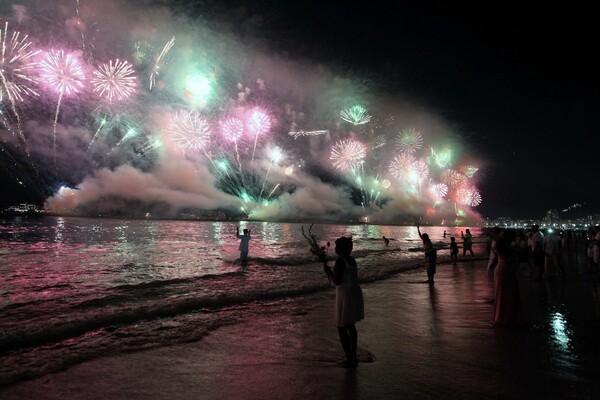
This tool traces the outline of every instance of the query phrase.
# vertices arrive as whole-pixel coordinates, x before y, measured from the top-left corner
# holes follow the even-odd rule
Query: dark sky
[[[434,110],[460,126],[472,149],[488,162],[481,174],[486,178],[479,184],[485,202],[477,209],[485,216],[542,217],[549,208],[563,209],[578,202],[584,206],[576,211],[586,214],[599,211],[600,186],[596,184],[599,176],[600,123],[599,106],[597,35],[592,10],[574,6],[524,6],[522,2],[474,3],[394,1],[346,2],[306,1],[288,2],[270,1],[236,2],[245,6],[244,18],[254,14],[262,16],[261,34],[274,50],[282,51],[368,76],[378,82],[382,90],[401,93]]]
[[[227,18],[240,36],[260,41],[261,46],[294,58],[321,63],[341,72],[366,77],[380,90],[392,96],[397,93],[436,112],[459,126],[469,149],[488,162],[480,172],[484,178],[479,185],[484,201],[477,209],[483,216],[542,217],[549,208],[563,209],[575,203],[584,205],[576,211],[587,215],[599,211],[600,186],[598,182],[599,168],[600,133],[597,29],[593,11],[580,5],[549,6],[537,7],[519,2],[373,1],[211,1],[207,0],[185,1],[148,0],[153,4],[162,3],[176,9],[221,21]],[[14,187],[14,179],[0,179],[3,193],[0,199],[3,203],[25,199]]]

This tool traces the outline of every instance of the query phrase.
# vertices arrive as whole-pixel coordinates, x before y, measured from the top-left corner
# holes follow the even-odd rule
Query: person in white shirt
[[[545,273],[547,278],[551,278],[553,270],[556,269],[560,271],[563,278],[566,276],[559,262],[560,244],[560,239],[552,229],[549,229],[547,234],[544,238],[545,267]]]
[[[240,253],[240,258],[242,262],[242,263],[246,263],[248,258],[249,248],[249,241],[251,240],[250,231],[247,229],[243,229],[243,235],[240,235],[239,226],[237,229],[236,235],[238,239],[240,239],[239,249]]]

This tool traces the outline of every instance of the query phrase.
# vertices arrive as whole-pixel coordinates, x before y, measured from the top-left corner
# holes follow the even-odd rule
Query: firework
[[[329,130],[318,130],[308,131],[300,130],[298,131],[290,131],[288,134],[296,139],[299,137],[304,136],[315,136],[329,134]]]
[[[398,179],[406,179],[410,171],[411,165],[416,161],[414,157],[410,154],[406,153],[402,153],[394,158],[390,165],[389,170],[392,175],[393,176]]]
[[[417,160],[410,165],[409,169],[409,173],[408,175],[409,179],[420,184],[426,179],[428,178],[429,174],[429,168],[424,160]]]
[[[117,59],[101,65],[94,72],[91,82],[94,87],[93,91],[110,102],[114,100],[118,101],[128,98],[135,91],[136,83],[136,77],[132,65],[126,61]]]
[[[345,109],[340,112],[340,118],[345,121],[350,123],[356,126],[366,124],[371,120],[371,116],[367,114],[367,110],[363,107],[358,105],[356,105]]]
[[[61,102],[64,95],[71,95],[77,93],[84,85],[85,77],[82,69],[76,57],[70,53],[66,53],[62,50],[50,50],[40,64],[42,71],[42,79],[51,87],[59,93],[53,124],[53,156],[55,168],[56,168],[56,133],[58,118],[60,111]]]
[[[263,111],[259,109],[255,109],[250,112],[246,121],[246,127],[248,134],[254,137],[254,144],[252,156],[252,160],[254,160],[258,137],[267,133],[270,129],[272,124],[271,119],[269,115]]]
[[[438,183],[432,185],[429,190],[435,196],[439,198],[444,198],[448,193],[448,187],[446,184],[442,183]]]
[[[273,163],[277,163],[283,159],[283,154],[282,150],[278,147],[274,147],[270,152],[270,162],[262,184],[261,190],[258,197],[260,199],[264,190],[266,182],[268,178]]]
[[[237,118],[231,117],[222,122],[221,127],[221,131],[225,139],[229,140],[228,141],[236,143],[241,137],[244,131],[244,125],[242,121]]]
[[[162,62],[164,58],[174,45],[175,39],[174,35],[166,44],[163,48],[160,54],[158,55],[152,68],[152,71],[150,75],[150,79],[149,90],[151,90],[155,85],[156,78],[159,74],[159,71],[162,65]]]
[[[40,52],[29,49],[31,45],[27,35],[23,35],[19,32],[10,32],[8,29],[8,22],[6,22],[3,30],[0,30],[0,72],[1,86],[2,90],[8,99],[12,102],[16,100],[22,101],[24,95],[39,95],[35,88],[38,84],[37,73],[37,63],[33,61],[34,56]]]
[[[396,145],[399,150],[404,153],[408,153],[413,154],[422,147],[423,139],[419,131],[411,128],[401,131],[396,139]]]
[[[360,142],[352,140],[345,140],[336,143],[332,148],[330,158],[334,167],[342,171],[348,171],[355,168],[366,156],[366,147]]]
[[[452,164],[452,160],[453,156],[452,150],[448,149],[444,149],[440,151],[436,152],[432,147],[431,149],[431,154],[429,160],[440,168],[448,168]]]
[[[385,136],[381,134],[378,134],[373,141],[373,143],[372,147],[374,150],[380,148],[384,147],[387,143],[387,140]]]
[[[224,137],[229,141],[233,142],[236,154],[240,176],[243,180],[242,166],[238,149],[237,142],[243,134],[244,130],[244,126],[243,122],[239,118],[232,117],[225,120],[221,125],[221,131]]]
[[[385,189],[389,189],[391,186],[391,181],[388,179],[383,179],[381,183],[381,186]]]
[[[17,131],[18,135],[23,142],[26,154],[29,161],[36,174],[38,173],[37,169],[31,158],[26,138],[22,131],[20,116],[15,103],[23,100],[23,95],[30,95],[37,96],[39,95],[35,89],[38,83],[36,75],[37,71],[37,64],[32,59],[38,52],[30,49],[31,45],[27,35],[23,35],[19,32],[9,32],[7,21],[4,26],[4,30],[0,30],[0,43],[1,47],[0,60],[0,103],[3,101],[5,96],[9,100],[12,112],[17,122]],[[8,122],[5,115],[2,113],[2,121],[8,130],[14,133],[13,129]]]
[[[209,142],[211,130],[208,121],[198,113],[190,110],[179,110],[174,113],[172,117],[167,131],[170,137],[177,146],[183,150],[201,150],[205,151]]]
[[[457,203],[462,205],[466,205],[470,207],[475,207],[479,205],[482,201],[481,195],[480,195],[479,191],[474,188],[462,188],[457,191],[456,195],[456,199]]]
[[[466,176],[471,179],[478,170],[478,168],[473,166],[472,166],[468,165],[470,166],[465,166],[461,168],[461,172]]]
[[[71,95],[77,93],[84,87],[85,77],[81,66],[77,58],[71,53],[66,53],[62,50],[53,50],[47,52],[45,58],[40,64],[42,71],[42,79],[51,87],[61,95]]]
[[[455,188],[459,186],[464,185],[467,181],[467,177],[459,172],[452,169],[448,169],[443,171],[440,175],[440,180],[444,183],[450,188]]]

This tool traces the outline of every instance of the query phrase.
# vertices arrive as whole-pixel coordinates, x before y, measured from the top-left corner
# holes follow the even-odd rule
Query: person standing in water
[[[357,364],[357,331],[355,326],[356,322],[364,319],[364,302],[361,288],[358,282],[357,265],[356,260],[350,255],[353,248],[352,238],[340,237],[335,242],[335,252],[338,256],[333,270],[328,266],[326,258],[323,262],[323,267],[324,271],[335,285],[336,290],[335,319],[340,341],[346,357],[345,361],[341,362],[339,365],[346,368],[354,368]]]
[[[454,236],[451,237],[450,249],[451,261],[452,259],[453,266],[457,266],[457,256],[459,251],[458,246],[458,245]]]
[[[426,268],[427,268],[428,283],[433,284],[434,282],[434,277],[436,270],[437,252],[432,243],[427,233],[421,233],[418,224],[417,228],[419,236],[423,242],[424,251]]]
[[[237,227],[236,236],[240,241],[239,247],[240,255],[240,259],[242,263],[246,263],[248,258],[249,246],[249,241],[251,240],[250,231],[249,229],[243,229],[243,235],[240,235],[240,232],[239,227]]]
[[[462,230],[461,232],[461,237],[463,240],[463,256],[465,256],[468,250],[471,254],[471,256],[475,256],[474,255],[472,248],[473,243],[472,240],[472,235],[469,229],[466,229],[466,234],[463,234]]]

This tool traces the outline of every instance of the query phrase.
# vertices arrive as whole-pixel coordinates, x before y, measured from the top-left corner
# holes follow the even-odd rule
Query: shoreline
[[[360,364],[356,369],[345,369],[335,366],[342,355],[332,317],[333,291],[323,291],[306,296],[275,301],[267,308],[247,308],[241,322],[223,326],[206,334],[201,340],[130,353],[124,353],[87,361],[62,371],[0,388],[0,397],[7,400],[26,398],[51,399],[207,399],[230,398],[260,399],[331,398],[429,398],[441,396],[460,399],[545,397],[552,398],[595,398],[600,392],[594,373],[600,366],[593,356],[600,346],[593,338],[600,324],[600,319],[590,319],[589,315],[598,305],[598,298],[589,300],[590,290],[598,287],[598,276],[584,275],[571,266],[567,281],[562,284],[559,280],[536,283],[521,278],[523,302],[529,324],[526,330],[490,326],[491,307],[483,301],[490,287],[485,280],[485,260],[460,260],[457,267],[440,263],[435,285],[423,284],[424,271],[413,269],[382,280],[363,284],[366,311],[365,320],[358,323]],[[564,334],[574,340],[572,348],[555,348],[552,318],[556,319],[555,301],[574,301],[561,313],[567,320]],[[567,354],[578,359],[570,368]],[[536,300],[545,297],[550,307]],[[587,335],[582,340],[576,341],[578,335]]]

